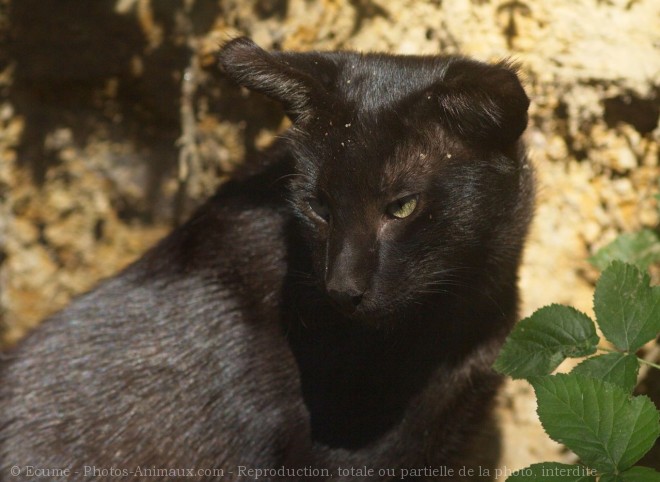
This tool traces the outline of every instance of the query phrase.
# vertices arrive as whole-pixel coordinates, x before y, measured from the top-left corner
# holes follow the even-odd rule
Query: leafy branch
[[[660,286],[651,286],[650,276],[644,271],[650,264],[660,260],[660,237],[650,229],[634,235],[623,235],[593,257],[592,262],[598,266],[607,266],[597,283],[594,296],[594,310],[600,331],[613,348],[603,346],[594,322],[589,316],[571,307],[555,304],[542,308],[518,323],[506,342],[495,365],[495,369],[515,379],[526,379],[531,383],[537,396],[539,417],[545,431],[552,439],[565,445],[580,458],[581,466],[547,462],[533,465],[517,472],[507,479],[512,482],[541,481],[660,482],[660,474],[651,468],[634,466],[653,446],[660,435],[660,414],[649,397],[632,395],[641,364],[660,370],[660,365],[637,356],[637,351],[660,334]],[[551,374],[565,359],[588,357],[567,374]],[[627,263],[615,259],[623,258]]]

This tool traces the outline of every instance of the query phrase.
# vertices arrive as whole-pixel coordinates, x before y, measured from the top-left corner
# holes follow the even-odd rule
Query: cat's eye
[[[320,218],[327,222],[330,217],[330,211],[328,205],[321,199],[316,198],[312,198],[308,200],[309,206],[314,213]]]
[[[387,205],[386,210],[387,214],[392,217],[399,219],[405,218],[411,215],[414,211],[417,205],[419,196],[418,194],[415,194],[403,197],[396,200]]]

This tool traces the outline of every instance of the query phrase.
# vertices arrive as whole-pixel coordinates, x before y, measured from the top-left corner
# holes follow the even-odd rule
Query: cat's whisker
[[[292,178],[300,177],[301,178],[305,178],[309,179],[309,176],[305,174],[301,173],[291,173],[280,176],[271,183],[271,187],[274,186],[282,181]]]

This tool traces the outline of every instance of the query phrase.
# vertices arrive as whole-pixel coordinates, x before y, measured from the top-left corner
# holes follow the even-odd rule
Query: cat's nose
[[[353,313],[362,300],[364,293],[357,290],[351,289],[350,288],[346,290],[340,290],[328,289],[328,294],[339,306],[345,313]]]

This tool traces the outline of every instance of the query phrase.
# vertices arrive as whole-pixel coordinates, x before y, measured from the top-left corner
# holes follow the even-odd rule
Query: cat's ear
[[[447,67],[443,79],[433,87],[433,95],[439,104],[441,120],[445,127],[461,136],[496,147],[506,148],[519,138],[527,126],[529,100],[518,78],[516,69],[510,62],[502,62],[491,65],[460,58],[452,61]]]
[[[313,73],[300,68],[297,57],[306,55],[286,52],[269,53],[262,49],[247,37],[240,37],[230,41],[223,45],[218,55],[219,63],[222,71],[238,84],[247,88],[261,93],[281,103],[290,117],[295,120],[303,116],[311,114],[315,107],[322,103],[325,96],[324,86],[314,77]]]

